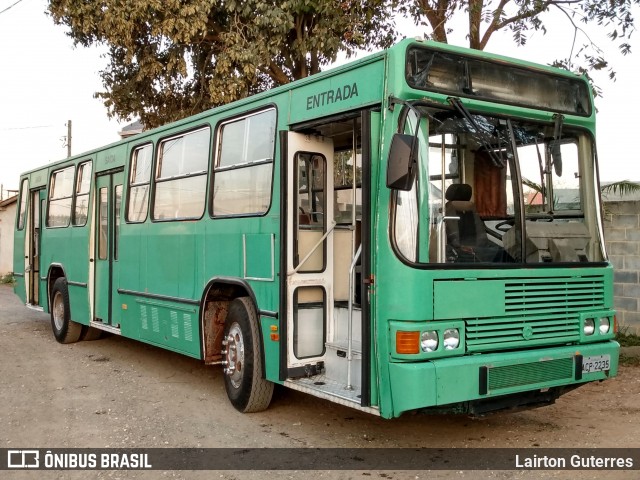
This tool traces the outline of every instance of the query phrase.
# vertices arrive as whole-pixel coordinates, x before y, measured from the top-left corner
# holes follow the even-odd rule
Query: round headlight
[[[439,340],[438,335],[436,331],[425,331],[427,332],[422,332],[421,337],[421,348],[423,352],[431,352],[435,351],[438,347]]]
[[[608,317],[602,317],[600,318],[599,319],[599,330],[601,334],[605,334],[609,332],[610,328],[610,321]]]
[[[460,337],[458,329],[448,329],[444,331],[443,342],[445,350],[451,350],[455,349],[459,346],[460,342]]]
[[[583,330],[584,334],[588,336],[593,334],[595,330],[595,323],[593,318],[587,318],[584,323],[584,325]]]

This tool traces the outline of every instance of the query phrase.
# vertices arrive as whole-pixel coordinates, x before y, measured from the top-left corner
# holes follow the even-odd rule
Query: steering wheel
[[[496,224],[494,228],[499,231],[504,232],[508,231],[514,224],[514,219],[507,219]],[[508,226],[508,229],[503,227]]]

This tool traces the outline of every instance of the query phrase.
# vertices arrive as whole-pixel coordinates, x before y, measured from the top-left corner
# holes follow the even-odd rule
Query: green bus
[[[542,406],[584,383],[606,379],[617,374],[619,346],[614,340],[613,275],[604,247],[595,138],[595,111],[588,81],[567,71],[437,43],[406,39],[389,49],[351,63],[25,173],[21,178],[15,237],[15,291],[28,306],[50,312],[54,337],[63,344],[98,337],[104,332],[125,336],[223,367],[227,397],[240,412],[254,412],[268,408],[275,383],[389,419],[410,411],[481,414],[503,409]]]

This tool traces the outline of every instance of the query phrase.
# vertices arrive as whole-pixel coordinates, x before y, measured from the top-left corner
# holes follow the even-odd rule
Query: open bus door
[[[356,265],[352,255],[354,229],[336,227],[334,216],[334,143],[330,138],[286,131],[286,137],[282,137],[286,153],[286,203],[287,207],[286,222],[286,320],[282,358],[281,377],[289,387],[339,401],[345,400],[359,404],[361,395],[360,374],[360,358],[353,362],[348,358],[347,301],[347,287],[350,283],[350,264]],[[356,339],[350,339],[360,344],[360,330],[358,325]]]
[[[43,205],[46,199],[46,193],[45,189],[39,189],[30,191],[28,229],[28,237],[25,243],[25,255],[27,266],[28,276],[25,278],[27,290],[27,303],[33,306],[41,306],[40,293],[40,254]]]
[[[24,301],[28,306],[42,309],[40,275],[40,254],[43,205],[46,198],[46,190],[42,188],[29,190],[29,180],[23,179],[21,186],[18,222],[17,228],[14,234],[14,263],[15,273],[18,280],[15,291]]]
[[[288,377],[302,377],[321,369],[325,354],[325,344],[328,326],[333,315],[333,287],[332,283],[333,261],[333,196],[326,193],[332,192],[333,168],[333,145],[328,139],[288,132],[288,191],[289,219],[287,231],[287,361]]]

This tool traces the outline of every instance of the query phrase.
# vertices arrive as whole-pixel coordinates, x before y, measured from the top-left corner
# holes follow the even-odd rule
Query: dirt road
[[[53,339],[48,315],[23,307],[10,288],[3,285],[0,289],[0,443],[1,448],[126,447],[454,447],[640,447],[640,367],[622,366],[618,377],[607,382],[585,386],[559,399],[556,405],[526,412],[498,414],[477,420],[466,417],[407,415],[395,420],[385,420],[288,390],[278,390],[271,407],[265,412],[246,415],[236,412],[226,399],[221,369],[204,366],[196,360],[116,336],[96,341],[61,346]],[[459,478],[638,478],[636,472],[573,471],[415,472],[332,471],[328,472],[269,472],[269,478],[384,478],[388,479]],[[164,472],[101,471],[95,472],[10,472],[15,478],[266,478],[262,472]]]

